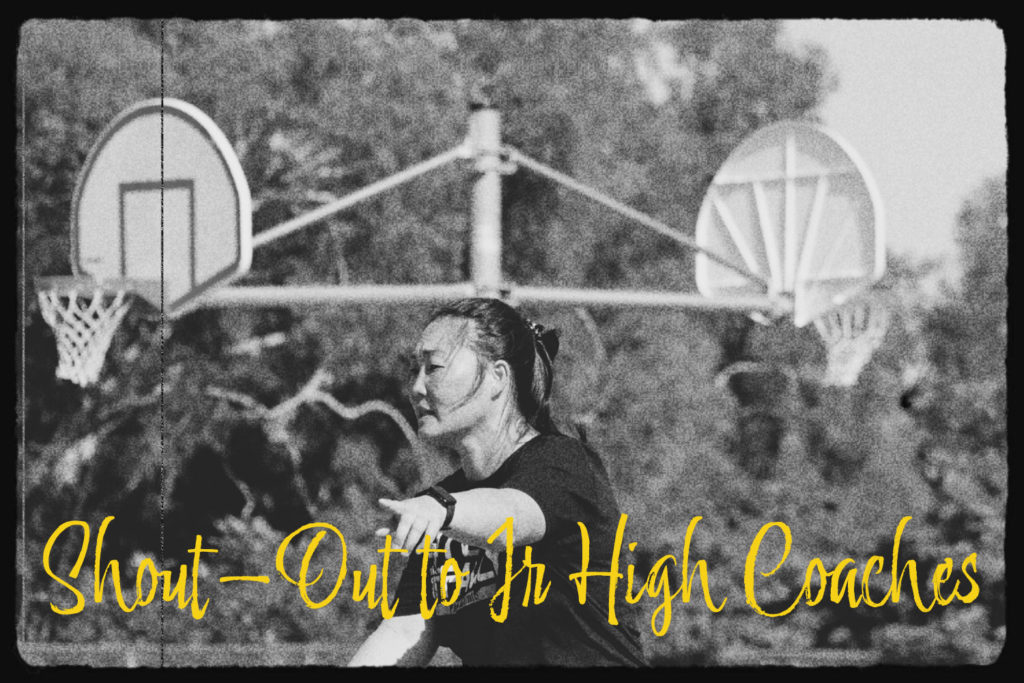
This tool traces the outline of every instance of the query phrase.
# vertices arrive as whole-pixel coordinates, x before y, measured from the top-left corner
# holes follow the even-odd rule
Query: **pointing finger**
[[[393,536],[393,540],[396,547],[407,549],[406,540],[405,540],[409,533],[411,525],[411,522],[406,518],[402,518],[399,523],[397,530]]]
[[[431,523],[426,527],[424,534],[430,537],[432,545],[436,545],[437,539],[439,535],[440,531],[438,524]]]

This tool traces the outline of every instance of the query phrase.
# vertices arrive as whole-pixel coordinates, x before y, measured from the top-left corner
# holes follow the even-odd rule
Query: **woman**
[[[412,396],[421,438],[458,452],[462,467],[421,495],[402,501],[380,500],[398,518],[392,546],[410,550],[410,560],[396,590],[398,601],[396,616],[383,621],[354,656],[351,665],[426,665],[439,645],[450,647],[468,666],[552,665],[557,666],[643,665],[636,634],[624,624],[609,625],[607,578],[589,580],[586,605],[579,604],[577,588],[568,576],[581,569],[581,521],[586,525],[590,544],[590,571],[608,570],[619,514],[606,471],[597,456],[579,441],[558,433],[549,413],[553,361],[559,346],[556,334],[530,322],[505,303],[492,299],[465,299],[435,310],[417,346]],[[512,571],[522,568],[524,546],[532,546],[532,563],[545,565],[541,585],[551,584],[542,600],[535,600],[537,576],[527,590],[528,572],[522,571],[512,582],[504,622],[495,621],[491,612],[500,613],[502,599],[491,600],[505,581],[505,533],[487,542],[509,517],[513,518],[514,549]],[[422,555],[413,553],[426,534],[442,552],[431,552],[426,579],[427,605],[437,606],[428,620],[420,614]],[[453,557],[464,573],[448,572],[446,591],[441,591],[441,567]],[[451,606],[441,600],[454,594],[454,581],[460,581],[458,597]],[[522,606],[528,590],[531,604]]]

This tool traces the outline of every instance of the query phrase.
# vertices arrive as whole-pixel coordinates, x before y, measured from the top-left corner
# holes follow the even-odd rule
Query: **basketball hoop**
[[[53,330],[56,338],[59,362],[56,372],[57,377],[71,381],[83,387],[89,386],[97,381],[114,334],[131,303],[129,296],[131,284],[126,282],[110,284],[88,279],[64,278],[45,278],[38,281],[38,297],[43,318]]]
[[[867,297],[861,297],[830,311],[813,321],[827,348],[828,362],[823,383],[830,386],[853,386],[874,352],[881,343],[888,327],[889,319],[888,307],[881,302]]]
[[[46,277],[36,281],[42,315],[56,336],[59,360],[56,375],[84,387],[96,383],[115,331],[132,303],[129,294],[139,295],[159,310],[161,318],[176,319],[198,305],[207,292],[247,273],[252,258],[251,193],[236,155],[226,136],[207,115],[190,104],[169,97],[143,101],[121,112],[102,132],[80,170],[71,203],[71,264],[75,277]]]

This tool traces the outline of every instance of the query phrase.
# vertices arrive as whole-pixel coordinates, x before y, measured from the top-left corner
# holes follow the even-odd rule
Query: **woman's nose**
[[[411,387],[411,393],[414,398],[421,398],[426,396],[425,377],[425,372],[421,366],[416,374]]]

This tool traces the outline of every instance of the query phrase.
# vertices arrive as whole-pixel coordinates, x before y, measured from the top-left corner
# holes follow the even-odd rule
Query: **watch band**
[[[440,530],[448,529],[454,515],[456,499],[444,489],[437,485],[433,485],[424,491],[424,495],[427,495],[433,498],[446,508],[446,516]]]

